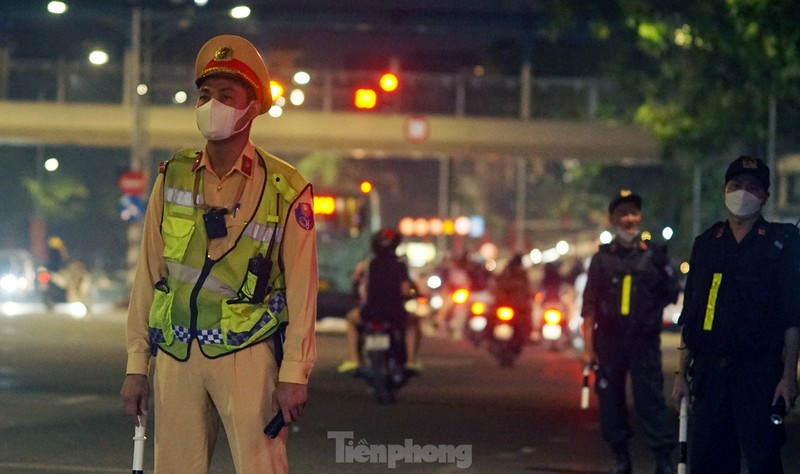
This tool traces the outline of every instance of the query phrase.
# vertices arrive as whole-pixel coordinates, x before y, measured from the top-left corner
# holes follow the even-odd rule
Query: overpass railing
[[[530,119],[591,120],[599,118],[624,119],[629,116],[632,104],[629,97],[613,83],[595,78],[553,77],[534,77],[494,75],[477,71],[458,73],[424,73],[406,71],[398,73],[400,86],[396,92],[379,94],[377,108],[366,113],[432,114]],[[105,103],[124,103],[130,100],[123,91],[137,89],[126,86],[131,80],[122,64],[109,64],[99,67],[83,62],[69,62],[54,60],[36,60],[7,58],[0,70],[0,100]],[[307,70],[310,80],[306,85],[292,83],[294,71],[275,70],[269,72],[284,86],[287,99],[294,89],[302,91],[304,99],[301,105],[293,105],[287,100],[283,107],[285,111],[297,106],[308,110],[331,111],[354,111],[353,97],[355,89],[368,86],[380,92],[377,84],[380,73],[372,71],[344,70]],[[190,106],[194,103],[193,64],[153,64],[144,97],[146,102],[156,105]]]

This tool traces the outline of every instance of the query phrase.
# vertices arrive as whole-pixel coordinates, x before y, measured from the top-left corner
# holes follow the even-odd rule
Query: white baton
[[[135,427],[134,438],[133,436],[134,444],[132,474],[143,474],[144,445],[146,440],[145,431],[147,416],[142,415],[137,417],[139,424]]]
[[[678,474],[686,474],[687,470],[687,448],[688,402],[686,397],[682,397],[680,405],[679,426],[679,437],[680,459],[677,470]]]
[[[583,370],[583,378],[581,394],[581,409],[588,409],[589,405],[590,389],[589,384],[590,364],[585,364]]]

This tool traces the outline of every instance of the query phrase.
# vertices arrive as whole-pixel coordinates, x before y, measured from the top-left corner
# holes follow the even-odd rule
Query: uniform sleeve
[[[601,260],[599,253],[596,253],[592,259],[587,274],[587,280],[583,295],[583,301],[581,313],[582,317],[597,317],[599,312],[598,310],[599,296],[598,294],[601,276],[599,260]]]
[[[289,323],[286,329],[286,336],[284,346],[284,357],[279,373],[279,381],[306,384],[316,358],[315,326],[318,283],[317,255],[315,230],[313,225],[308,229],[300,225],[296,212],[300,204],[306,204],[309,209],[313,209],[313,195],[309,185],[294,203],[289,212],[284,234],[282,249],[282,257],[284,262]]]
[[[159,174],[154,185],[150,196],[144,221],[142,241],[140,247],[140,254],[136,269],[129,303],[126,333],[127,351],[127,374],[148,374],[151,355],[149,339],[148,322],[148,317],[154,294],[154,284],[167,274],[166,263],[162,257],[164,245],[160,232],[160,227],[163,211],[163,174]]]
[[[689,271],[687,275],[684,292],[683,305],[679,319],[678,324],[685,327],[694,319],[692,312],[697,307],[695,303],[697,296],[697,276],[699,273],[698,249],[700,246],[700,237],[695,239],[689,261]]]
[[[781,264],[785,266],[779,274],[784,276],[776,279],[781,286],[781,293],[783,301],[783,311],[785,328],[796,327],[800,327],[800,233],[796,227],[789,227],[789,233],[785,247],[785,257],[780,258]]]

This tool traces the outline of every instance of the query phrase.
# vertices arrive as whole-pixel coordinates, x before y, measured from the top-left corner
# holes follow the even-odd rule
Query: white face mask
[[[198,128],[203,136],[208,140],[216,141],[226,139],[235,134],[240,132],[246,128],[247,123],[237,130],[234,128],[236,124],[248,111],[253,102],[241,110],[227,105],[213,98],[201,106],[196,108],[196,120]]]
[[[616,237],[626,243],[630,243],[635,239],[638,234],[638,228],[635,228],[628,230],[622,227],[616,226],[615,225],[614,230]]]
[[[763,203],[760,198],[744,190],[737,190],[725,194],[725,202],[726,206],[731,213],[739,217],[744,217],[753,215],[760,212]]]

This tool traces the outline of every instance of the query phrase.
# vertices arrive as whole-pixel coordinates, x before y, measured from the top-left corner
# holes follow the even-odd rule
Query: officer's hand
[[[798,394],[798,385],[796,379],[787,377],[782,377],[777,386],[773,398],[773,406],[779,398],[783,398],[786,402],[787,406],[787,411],[793,407]]]
[[[674,405],[677,409],[680,409],[681,400],[685,397],[691,406],[691,400],[689,386],[688,382],[684,374],[676,374],[672,392],[672,398]]]
[[[120,393],[123,403],[125,413],[132,417],[135,426],[139,425],[138,415],[148,415],[150,385],[146,375],[138,374],[128,374],[125,377]]]
[[[286,425],[296,421],[302,416],[307,398],[307,385],[287,382],[278,382],[275,393],[275,398],[280,409],[282,410]]]

